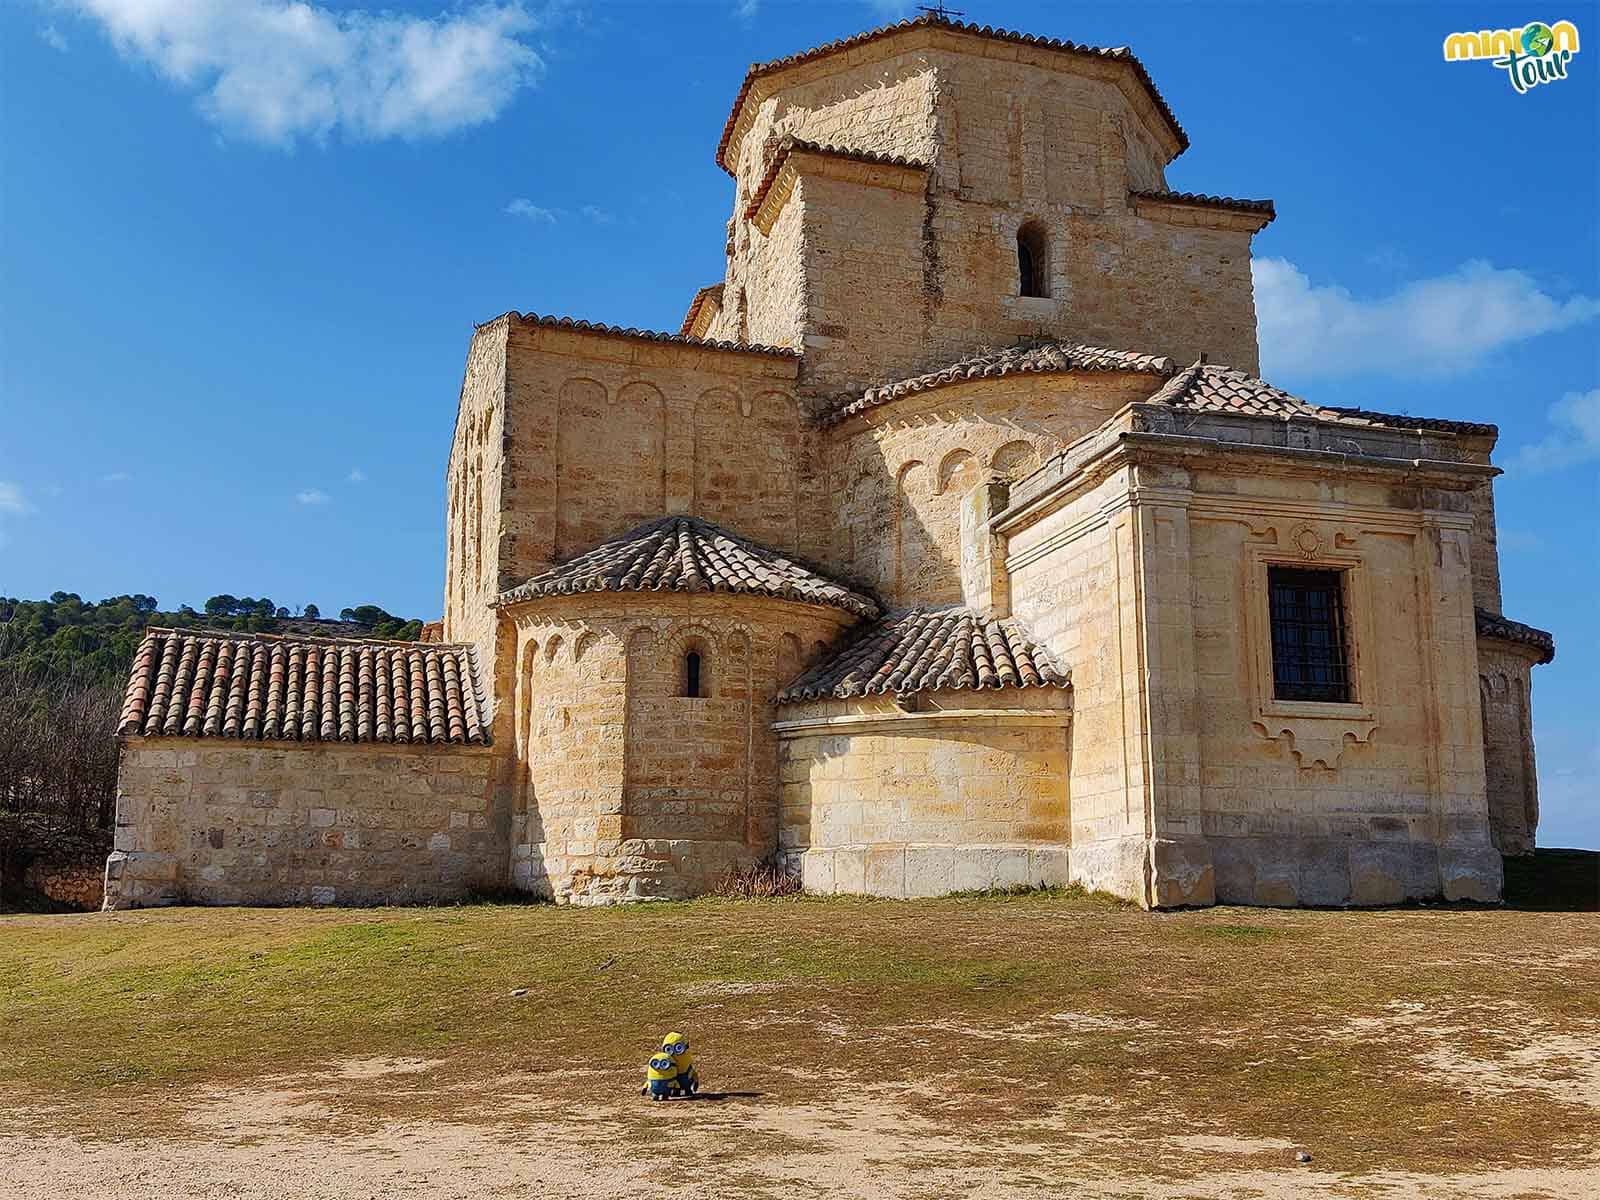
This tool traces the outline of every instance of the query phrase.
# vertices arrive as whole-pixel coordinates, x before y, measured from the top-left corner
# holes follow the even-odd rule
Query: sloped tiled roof
[[[853,149],[840,146],[809,141],[786,134],[777,144],[762,181],[755,190],[746,209],[746,215],[753,219],[760,209],[786,160],[792,153],[814,153],[861,163],[926,170],[928,163],[906,157]]]
[[[1114,371],[1142,373],[1163,376],[1172,374],[1176,366],[1169,357],[1065,342],[1032,340],[1005,349],[985,349],[935,371],[870,388],[857,397],[843,397],[821,417],[821,424],[830,424],[903,396],[970,381],[1019,374]]]
[[[700,311],[708,299],[721,306],[724,287],[724,283],[718,283],[699,289],[695,294],[680,327],[679,336],[694,337],[692,330]]]
[[[117,730],[119,734],[273,740],[481,745],[488,742],[473,650],[469,646],[386,641],[288,637],[149,628],[134,661]]]
[[[1498,639],[1530,646],[1541,653],[1539,663],[1548,663],[1553,660],[1555,652],[1553,636],[1548,632],[1480,608],[1475,610],[1476,632],[1478,636]]]
[[[840,653],[813,666],[783,691],[779,703],[910,693],[927,690],[1065,686],[1070,682],[1020,622],[1014,619],[987,619],[971,608],[957,607],[915,609],[886,617],[860,633]]]
[[[1292,417],[1383,427],[1422,430],[1482,436],[1497,436],[1497,428],[1491,424],[1397,415],[1352,408],[1318,406],[1240,370],[1221,365],[1198,362],[1177,373],[1146,401],[1183,408],[1285,418]]]
[[[1263,215],[1270,221],[1275,218],[1275,205],[1271,199],[1255,200],[1188,192],[1136,190],[1129,193],[1134,198],[1166,203],[1208,208],[1217,208]]]
[[[1146,89],[1158,112],[1170,128],[1182,152],[1190,146],[1188,137],[1141,62],[1127,47],[1103,48],[949,19],[934,13],[926,13],[917,17],[823,44],[807,50],[749,67],[725,124],[716,153],[716,162],[731,173],[727,160],[727,150],[746,98],[755,80],[801,64],[844,52],[921,27],[932,27],[1018,45],[1029,45],[1070,54],[1127,63]]]
[[[789,358],[799,357],[798,352],[792,349],[753,343],[742,343],[700,338],[684,334],[628,328],[566,317],[512,311],[502,315],[509,319],[546,328],[561,329],[607,336],[681,345],[721,351],[760,354]]]
[[[500,594],[499,605],[547,596],[632,591],[721,592],[764,595],[802,603],[837,607],[862,616],[875,616],[880,609],[873,601],[769,549],[700,518],[675,514],[646,522],[624,534]]]

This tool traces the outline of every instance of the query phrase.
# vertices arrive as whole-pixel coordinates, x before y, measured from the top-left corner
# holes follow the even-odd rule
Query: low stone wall
[[[388,904],[449,900],[506,886],[509,860],[509,806],[495,800],[495,757],[487,747],[246,742],[125,737],[120,772],[115,848],[106,865],[106,909],[166,904]]]
[[[807,892],[911,897],[1026,884],[1066,884],[1070,878],[1070,813],[1067,784],[1070,693],[1050,690],[923,693],[917,711],[905,712],[883,697],[787,706],[778,724],[782,799],[781,849],[786,864],[800,872]]]
[[[58,904],[85,911],[98,910],[102,905],[104,872],[103,865],[96,863],[75,863],[65,864],[36,861],[29,864],[22,872],[21,885],[24,891],[41,894]]]

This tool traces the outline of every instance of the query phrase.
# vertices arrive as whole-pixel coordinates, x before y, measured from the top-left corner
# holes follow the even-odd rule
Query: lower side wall
[[[788,706],[778,724],[781,806],[780,843],[784,863],[800,872],[806,891],[824,894],[866,894],[900,898],[938,895],[956,891],[1069,882],[1070,815],[1067,786],[1071,693],[1053,689],[929,693],[908,713],[883,697]]]
[[[509,858],[509,815],[495,803],[495,758],[487,748],[288,743],[223,743],[215,740],[126,738],[120,766],[115,847],[106,865],[105,907],[110,909],[169,904],[386,904],[460,899],[472,891],[506,887]]]

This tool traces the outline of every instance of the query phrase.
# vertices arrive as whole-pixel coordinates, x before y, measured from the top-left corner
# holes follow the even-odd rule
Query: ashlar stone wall
[[[513,836],[512,881],[521,888],[580,905],[701,894],[729,868],[746,865],[776,850],[778,834],[777,750],[772,727],[777,692],[826,651],[856,619],[840,610],[740,595],[624,593],[547,598],[525,602],[509,610],[518,634],[517,748],[523,777]],[[684,669],[688,652],[701,654],[702,696],[686,696]]]
[[[114,909],[169,904],[385,904],[450,900],[507,884],[510,811],[496,802],[494,756],[488,747],[426,747],[305,743],[240,743],[215,739],[125,737],[123,741],[114,850],[106,867],[105,907]]]
[[[1526,646],[1489,638],[1478,638],[1478,677],[1490,828],[1494,846],[1505,856],[1533,853],[1539,808],[1531,713],[1531,671],[1541,658]]]
[[[1065,884],[1069,878],[1070,809],[1067,778],[1070,755],[1070,692],[1056,689],[919,693],[911,712],[882,697],[785,705],[777,723],[782,804],[781,842],[785,859],[800,871],[807,892],[905,897],[1026,884]]]
[[[834,522],[826,561],[837,571],[875,589],[891,607],[961,602],[960,507],[963,499],[984,477],[1024,475],[1071,441],[1093,429],[1126,404],[1146,397],[1158,382],[1153,375],[1110,373],[1029,376],[977,381],[898,398],[830,428],[822,450]]]
[[[1120,66],[927,29],[851,55],[832,56],[757,83],[731,148],[736,185],[722,310],[709,326],[711,336],[766,341],[805,349],[803,385],[816,396],[844,393],[950,361],[982,345],[1007,344],[1024,335],[1047,335],[1172,355],[1187,363],[1202,354],[1252,372],[1258,369],[1249,242],[1263,218],[1237,212],[1134,200],[1131,192],[1165,189],[1163,167],[1177,147]],[[749,212],[785,134],[854,151],[902,157],[927,166],[923,188],[912,193],[808,158],[773,230],[764,234]],[[1015,239],[1024,223],[1043,231],[1047,296],[1020,297]]]
[[[1098,460],[1091,444],[1049,489],[1052,466],[1012,491],[1016,516],[999,515],[1013,607],[1072,672],[1075,703],[1072,775],[1074,877],[1148,903],[1377,904],[1429,896],[1495,900],[1501,891],[1499,859],[1490,843],[1475,642],[1471,490],[1482,469],[1445,462],[1425,472],[1404,461],[1331,464],[1310,454],[1246,452],[1238,445],[1130,447],[1109,436]],[[1274,696],[1266,572],[1274,563],[1339,571],[1344,591],[1353,694],[1343,703],[1289,702]]]

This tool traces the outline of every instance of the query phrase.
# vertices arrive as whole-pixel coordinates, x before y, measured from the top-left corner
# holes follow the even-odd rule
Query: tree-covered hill
[[[147,626],[221,629],[240,632],[313,634],[319,636],[370,636],[411,641],[419,637],[423,622],[394,616],[377,605],[366,604],[342,610],[338,620],[323,619],[315,604],[292,611],[267,599],[218,594],[207,601],[202,612],[184,604],[175,611],[162,611],[156,598],[141,594],[114,596],[93,604],[72,593],[56,592],[46,600],[24,600],[0,596],[0,677],[74,676],[79,679],[113,681],[126,671]]]

